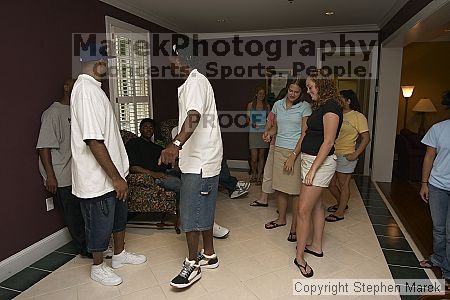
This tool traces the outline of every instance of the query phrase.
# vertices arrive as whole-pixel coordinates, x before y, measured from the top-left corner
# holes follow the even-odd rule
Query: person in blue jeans
[[[429,204],[433,226],[433,252],[429,258],[420,262],[420,266],[424,268],[430,268],[437,267],[441,269],[443,278],[445,279],[446,290],[449,290],[450,276],[450,175],[450,120],[446,120],[432,126],[423,138],[422,143],[426,145],[427,149],[423,163],[422,178],[420,194],[423,201]],[[448,91],[443,99],[442,104],[450,106],[450,96]]]
[[[163,149],[164,148],[154,143],[151,139],[154,133],[155,123],[153,119],[145,118],[140,123],[139,129],[141,134],[140,137],[131,140],[125,145],[130,163],[130,173],[149,174],[154,180],[157,185],[169,191],[175,192],[176,194],[177,201],[179,201],[179,197],[181,185],[181,179],[176,176],[177,172],[173,173],[168,165],[158,165],[158,160]]]

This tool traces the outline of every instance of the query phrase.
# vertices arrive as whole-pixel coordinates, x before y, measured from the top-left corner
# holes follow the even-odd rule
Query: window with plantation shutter
[[[150,45],[149,40],[149,32],[145,30],[117,20],[107,17],[106,22],[110,32],[110,36],[112,43],[112,52],[116,57],[113,61],[110,76],[110,82],[111,100],[115,100],[115,107],[116,115],[120,128],[138,134],[140,121],[145,118],[152,117],[151,79],[148,71],[150,68],[150,54],[145,55]]]

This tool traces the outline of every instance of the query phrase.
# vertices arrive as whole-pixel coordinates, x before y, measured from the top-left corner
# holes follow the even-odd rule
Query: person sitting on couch
[[[141,136],[131,140],[125,145],[129,157],[130,165],[130,172],[140,174],[148,174],[154,179],[156,184],[166,190],[175,192],[177,201],[179,201],[179,197],[181,185],[181,180],[179,177],[179,171],[166,165],[158,165],[158,160],[163,149],[164,148],[154,143],[151,139],[153,137],[155,126],[155,121],[149,118],[145,118],[140,123],[139,129]],[[214,223],[213,232],[213,236],[217,238],[225,238],[229,233],[229,229],[226,228]]]
[[[154,143],[151,139],[154,133],[155,123],[153,119],[145,118],[140,123],[139,129],[141,136],[138,138],[133,139],[126,143],[126,148],[130,162],[130,173],[147,174],[154,178],[156,184],[166,190],[175,192],[177,201],[179,201],[179,195],[181,184],[181,179],[171,173],[171,168],[166,165],[158,165],[158,161],[160,154],[163,149],[162,147]]]

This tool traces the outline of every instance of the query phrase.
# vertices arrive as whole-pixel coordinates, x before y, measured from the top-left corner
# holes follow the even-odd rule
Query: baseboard
[[[227,160],[227,164],[230,169],[240,169],[249,170],[249,166],[248,161],[242,160]]]
[[[64,245],[72,240],[70,235],[66,227],[43,239],[17,253],[0,262],[0,282],[1,282],[24,269],[55,250]]]

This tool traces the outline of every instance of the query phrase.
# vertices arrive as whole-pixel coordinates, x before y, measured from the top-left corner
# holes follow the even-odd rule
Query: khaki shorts
[[[301,176],[300,157],[297,157],[291,172],[286,172],[284,169],[284,163],[292,153],[293,150],[275,146],[274,152],[273,169],[273,184],[272,182],[273,189],[290,195],[300,195],[300,178]]]
[[[336,170],[337,162],[336,163],[337,158],[336,155],[331,155],[324,159],[322,164],[317,171],[313,180],[312,186],[323,187],[328,187],[331,180]],[[301,173],[302,183],[310,169],[313,163],[316,158],[316,156],[311,155],[303,153],[301,155]]]

